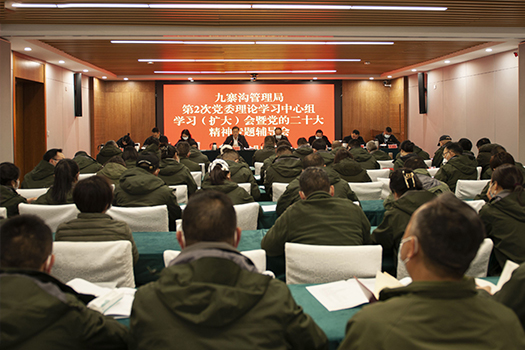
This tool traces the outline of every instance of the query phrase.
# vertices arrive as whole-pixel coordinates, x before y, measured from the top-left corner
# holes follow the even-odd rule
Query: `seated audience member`
[[[7,210],[7,217],[11,217],[19,214],[18,205],[21,203],[32,203],[36,198],[27,199],[17,193],[17,191],[19,184],[20,169],[15,164],[7,162],[0,163],[0,207],[5,207]]]
[[[163,151],[159,165],[160,170],[158,176],[161,179],[169,186],[176,185],[186,185],[187,187],[188,194],[191,195],[197,191],[197,185],[189,169],[184,165],[180,163],[176,147],[167,147]]]
[[[227,137],[223,143],[225,145],[229,145],[233,147],[240,147],[240,149],[249,148],[249,145],[246,139],[243,135],[239,133],[239,127],[235,126],[232,129],[232,134]]]
[[[266,192],[270,197],[272,194],[272,185],[274,182],[285,183],[289,183],[302,173],[302,160],[293,156],[291,148],[283,145],[278,147],[276,151],[276,157],[265,172],[264,183]]]
[[[463,150],[463,154],[468,156],[472,158],[476,158],[476,157],[472,151],[472,142],[467,138],[462,138],[458,140],[458,142]]]
[[[143,146],[144,147],[148,146],[149,145],[153,142],[154,139],[159,140],[161,136],[160,130],[156,127],[155,127],[153,128],[152,129],[152,135],[150,136],[144,141]]]
[[[422,185],[422,188],[437,195],[448,192],[451,192],[447,184],[438,180],[434,179],[428,172],[426,164],[422,158],[418,156],[412,157],[405,162],[405,167],[413,170]]]
[[[445,194],[424,205],[415,212],[405,232],[400,249],[400,255],[413,282],[405,287],[381,290],[379,302],[365,306],[348,321],[345,338],[338,349],[346,349],[431,349],[435,350],[464,349],[489,350],[496,349],[525,349],[525,335],[517,317],[510,309],[478,293],[473,279],[463,277],[484,238],[483,225],[473,209],[451,194]]]
[[[40,218],[30,215],[20,215],[6,221],[0,228],[0,293],[1,297],[0,308],[0,337],[3,349],[114,349],[127,349],[128,329],[111,317],[105,316],[98,312],[87,308],[85,304],[94,297],[79,294],[50,275],[55,259],[52,253],[53,238],[51,230]]]
[[[451,143],[446,144],[443,154],[444,159],[446,159],[446,163],[440,167],[434,178],[447,184],[452,192],[455,192],[456,184],[458,180],[477,180],[477,164],[476,160],[462,154],[462,149],[459,144],[450,142]]]
[[[44,154],[43,159],[33,170],[25,175],[21,187],[22,189],[45,188],[49,187],[53,184],[54,180],[54,173],[56,164],[61,160],[65,158],[62,152],[62,149],[58,149],[54,148],[49,150]]]
[[[240,187],[235,182],[231,181],[231,175],[228,163],[224,160],[220,159],[216,159],[210,164],[209,173],[209,178],[205,179],[202,184],[202,190],[211,190],[218,191],[227,195],[233,203],[234,205],[254,202],[253,198],[247,191]]]
[[[501,153],[507,153],[505,148],[503,146],[497,145],[493,147],[490,153],[491,154],[490,158],[491,160],[494,155]],[[491,165],[489,159],[489,167],[485,169],[485,170],[481,175],[481,179],[489,179],[492,177],[492,173],[494,168]],[[525,169],[522,163],[518,162],[515,161],[514,163],[518,169],[522,174],[525,178]]]
[[[395,171],[391,174],[389,187],[393,194],[394,201],[389,202],[385,201],[385,212],[384,217],[380,225],[373,231],[371,239],[374,243],[380,244],[387,255],[392,251],[395,258],[397,256],[399,245],[412,214],[422,205],[432,200],[436,197],[433,193],[422,189],[422,185],[416,174],[411,170],[406,168],[402,168]],[[398,260],[394,259],[395,263]]]
[[[343,148],[343,145],[341,141],[337,141],[337,140],[332,143],[332,148],[330,152],[332,154],[335,156],[336,152],[340,149]]]
[[[490,166],[491,172],[490,170],[491,177],[494,170],[498,167],[503,164],[508,164],[515,165],[516,167],[521,173],[525,180],[525,168],[520,163],[516,163],[512,155],[506,152],[500,152],[493,155],[490,160]],[[478,200],[483,200],[488,202],[489,200],[487,193],[491,184],[489,181],[480,193],[473,199]]]
[[[107,180],[100,176],[93,176],[78,182],[73,191],[73,198],[76,206],[80,212],[75,220],[60,224],[57,229],[55,237],[55,241],[108,241],[127,240],[131,242],[133,259],[134,264],[138,262],[139,254],[133,238],[131,230],[126,222],[114,220],[106,212],[111,206],[113,199],[113,190]]]
[[[38,197],[33,203],[38,204],[52,205],[71,204],[73,203],[73,197],[72,195],[73,189],[78,180],[79,174],[78,164],[71,159],[62,159],[55,167],[55,175],[53,184],[46,193]]]
[[[128,146],[135,146],[135,142],[131,139],[130,134],[129,132],[127,135],[125,135],[118,140],[117,141],[117,146],[122,149],[124,149]]]
[[[313,146],[313,142],[316,140],[323,140],[328,147],[331,147],[331,144],[327,137],[322,133],[324,132],[320,129],[318,129],[315,134],[315,135],[310,136],[308,141],[309,143],[309,144]]]
[[[232,146],[228,145],[222,145],[220,148],[220,153],[217,157],[217,159],[222,159],[223,154],[226,152],[233,151],[238,152],[234,150]],[[248,164],[244,158],[238,153],[238,159],[239,163],[243,164],[248,166]],[[283,142],[288,144],[287,141],[283,141]]]
[[[198,146],[197,142],[193,139],[189,130],[188,129],[184,129],[181,131],[181,135],[180,138],[175,145],[176,147],[178,143],[183,142],[187,142],[191,147],[195,147],[198,148]]]
[[[430,160],[430,156],[427,152],[423,150],[419,147],[417,145],[413,144],[413,153],[424,160]],[[396,156],[396,160],[400,158],[401,156],[401,152],[399,152]],[[403,143],[400,144],[403,145]]]
[[[478,150],[478,155],[476,159],[479,167],[480,165],[482,168],[482,179],[488,178],[485,175],[486,170],[489,169],[489,165],[490,159],[492,155],[492,150],[500,145],[496,144],[492,144],[488,138],[482,138],[477,141],[476,146]]]
[[[491,261],[489,273],[493,275],[500,273],[507,259],[513,261],[519,264],[525,262],[525,237],[523,233],[525,230],[525,194],[523,191],[523,177],[520,171],[514,166],[510,164],[503,164],[494,170],[487,194],[489,201],[480,211],[479,215],[485,226],[487,237],[492,239],[494,246],[493,253],[496,261]]]
[[[364,169],[379,169],[380,165],[373,156],[361,147],[360,143],[356,140],[351,140],[349,144],[349,150],[353,157],[355,161],[359,163],[360,166]]]
[[[136,162],[138,157],[138,153],[134,146],[127,146],[124,150],[122,156],[122,157],[125,162],[128,169],[132,168],[136,166]]]
[[[440,136],[437,146],[440,147],[436,150],[432,159],[432,164],[430,164],[434,167],[440,167],[443,163],[443,154],[445,146],[447,143],[451,142],[452,138],[448,135],[441,135],[443,136]]]
[[[210,161],[208,157],[204,154],[195,146],[191,146],[190,155],[189,154],[189,159],[195,163],[199,164],[201,163],[205,164],[205,169],[209,168]]]
[[[115,156],[109,159],[101,170],[97,172],[97,175],[102,176],[106,178],[115,185],[118,185],[121,175],[127,170],[126,163],[121,156]]]
[[[296,157],[300,158],[301,160],[305,157],[314,152],[307,140],[303,137],[302,137],[297,140],[297,143],[298,147],[294,150],[293,155]]]
[[[268,256],[282,256],[284,252],[284,244],[288,242],[317,245],[362,245],[370,242],[370,224],[361,207],[346,199],[333,197],[334,193],[334,186],[330,185],[330,179],[323,167],[309,167],[303,171],[299,179],[301,201],[297,202],[287,209],[276,221],[274,225],[267,233],[261,242],[261,246],[266,252]]]
[[[513,273],[509,281],[503,285],[501,289],[493,295],[493,300],[497,301],[510,308],[516,313],[524,329],[525,329],[525,306],[523,290],[525,290],[525,264],[521,264]]]
[[[109,140],[111,141],[107,141],[96,157],[97,162],[103,165],[111,158],[114,156],[122,156],[122,152],[118,147],[115,141],[113,140]]]
[[[102,165],[95,160],[95,159],[90,156],[84,151],[80,151],[75,154],[75,155],[73,159],[78,165],[79,166],[80,174],[86,174],[95,173],[102,169]]]
[[[340,148],[335,155],[334,161],[331,167],[344,181],[349,182],[371,182],[371,179],[367,173],[354,159],[351,153],[347,150],[343,148]]]
[[[191,147],[187,142],[179,142],[176,147],[180,163],[184,165],[191,171],[202,171],[202,169],[200,165],[189,159],[190,153],[192,152]]]
[[[339,177],[339,174],[329,167],[325,166],[323,158],[318,153],[314,153],[304,158],[302,162],[304,169],[311,167],[315,167],[324,168],[328,175],[330,183],[330,185],[334,187],[334,197],[348,199],[352,201],[358,201],[358,197],[350,188],[347,181],[343,180]],[[301,200],[299,192],[300,192],[300,187],[299,176],[287,186],[285,191],[278,200],[276,210],[277,216],[279,216],[289,207],[293,204]]]
[[[277,157],[276,150],[281,146],[285,146],[291,149],[293,149],[292,148],[291,144],[287,141],[286,140],[282,140],[282,141],[277,142],[276,147],[274,151],[274,154],[265,159],[263,163],[264,163],[261,169],[261,178],[264,183],[264,175],[269,166],[272,164]],[[300,157],[295,156],[299,159]]]
[[[276,143],[282,140],[288,141],[289,143],[289,140],[287,136],[283,135],[281,127],[276,127],[274,130],[274,139]]]
[[[254,163],[257,162],[262,162],[271,156],[275,154],[275,150],[276,140],[274,136],[266,136],[264,140],[264,145],[262,149],[256,151],[253,156],[252,159]]]
[[[312,148],[314,153],[319,153],[317,154],[321,155],[324,160],[324,164],[328,166],[332,164],[335,157],[334,154],[333,154],[328,151],[327,152],[327,147],[326,143],[322,140],[315,140],[312,144]]]
[[[376,161],[379,160],[392,160],[392,158],[385,152],[377,148],[376,142],[372,140],[367,142],[366,146],[367,150],[373,157]]]
[[[172,190],[167,186],[163,180],[157,177],[159,172],[159,161],[156,155],[143,152],[138,157],[136,167],[126,170],[122,175],[118,186],[115,187],[113,204],[114,206],[129,207],[139,207],[146,206],[167,205],[169,217],[169,227],[170,231],[176,230],[176,220],[181,218],[181,209],[178,204],[177,199]]]
[[[362,146],[363,144],[364,146],[365,142],[364,140],[360,134],[359,130],[355,129],[354,129],[351,134],[351,135],[344,137],[343,142],[348,144],[352,139],[358,140]]]
[[[192,197],[183,213],[183,232],[178,231],[176,235],[183,251],[160,273],[160,279],[139,288],[136,294],[130,319],[131,349],[211,349],[328,349],[327,339],[323,332],[307,314],[295,302],[287,286],[281,281],[259,273],[253,263],[236,249],[242,232],[237,226],[236,214],[230,199],[223,194],[215,191],[203,191]]]
[[[399,146],[400,143],[392,132],[392,130],[390,127],[386,127],[384,132],[375,136],[375,140],[377,140],[378,141],[380,145],[387,144],[395,144]]]
[[[414,143],[409,140],[405,140],[401,143],[400,148],[400,152],[398,153],[399,157],[394,161],[394,170],[401,168],[405,167],[404,166],[405,161],[413,157],[416,157],[417,155],[414,151]]]
[[[230,172],[230,180],[238,184],[241,183],[250,183],[250,194],[255,200],[259,199],[261,195],[259,187],[249,166],[245,163],[239,163],[239,156],[238,151],[226,149],[223,154],[221,158],[228,164]],[[205,176],[209,178],[209,173]]]
[[[161,135],[159,139],[155,138],[151,139],[151,140],[148,145],[144,145],[146,146],[141,150],[140,150],[139,154],[145,152],[152,154],[155,154],[160,161],[161,157],[161,138],[164,141],[167,146],[167,137]]]

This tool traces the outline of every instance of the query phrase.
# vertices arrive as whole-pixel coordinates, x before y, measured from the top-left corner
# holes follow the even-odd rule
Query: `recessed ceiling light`
[[[317,80],[318,78],[317,77],[313,77],[313,80]]]
[[[107,76],[102,76],[102,79],[107,79]]]
[[[417,69],[413,69],[410,71],[414,72],[417,72]]]
[[[368,79],[373,80],[374,80],[374,77],[371,77]]]
[[[365,65],[369,65],[372,63],[369,61],[365,61],[364,63]]]
[[[449,60],[445,60],[444,63],[448,64],[448,63],[452,62]]]
[[[126,77],[122,79],[126,81],[128,80],[130,80]]]
[[[387,78],[389,78],[389,79],[393,77],[390,75],[388,75]]]
[[[25,46],[24,51],[32,51],[32,48],[28,47],[26,47]]]
[[[488,48],[484,51],[488,52],[492,52],[494,50],[490,48]]]
[[[149,61],[148,60],[148,64],[150,64],[150,65],[154,63],[155,62]],[[140,61],[140,60],[139,59],[139,61]]]
[[[84,68],[83,72],[89,72],[89,70],[85,69]]]
[[[63,60],[59,60],[58,63],[63,64],[66,62]]]

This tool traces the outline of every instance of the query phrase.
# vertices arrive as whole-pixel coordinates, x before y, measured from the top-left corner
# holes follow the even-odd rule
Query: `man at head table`
[[[230,145],[234,147],[238,146],[242,149],[247,148],[249,148],[249,145],[245,137],[239,133],[239,127],[235,126],[232,129],[232,134],[227,137],[223,144],[226,145]]]

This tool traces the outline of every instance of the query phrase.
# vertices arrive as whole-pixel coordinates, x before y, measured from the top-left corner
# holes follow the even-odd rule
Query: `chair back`
[[[263,273],[266,269],[266,252],[262,249],[256,249],[258,250],[241,251],[241,253],[250,259],[254,264],[258,272]],[[165,250],[163,254],[164,264],[165,267],[168,267],[169,263],[179,255],[182,251],[169,250]]]
[[[261,169],[264,164],[263,162],[254,162],[254,169],[255,167],[254,174],[257,175],[261,175]]]
[[[18,207],[20,214],[30,214],[35,215],[41,218],[50,228],[52,232],[56,232],[58,226],[62,223],[70,221],[77,218],[79,212],[75,204],[53,205],[46,205],[32,204],[20,203]]]
[[[197,163],[200,165],[202,174],[205,174],[206,172],[205,163]]]
[[[127,223],[133,232],[169,232],[168,211],[166,205],[157,205],[159,206],[137,207],[118,207],[112,206],[107,212],[113,219],[123,221]]]
[[[484,200],[474,200],[470,201],[465,201],[465,203],[469,205],[475,210],[479,213],[479,212],[481,209],[486,203]]]
[[[380,160],[376,161],[378,162],[382,170],[383,169],[389,169],[394,167],[394,165],[393,160]]]
[[[18,194],[27,199],[31,198],[38,197],[44,194],[48,191],[48,188],[35,188],[31,189],[20,189],[16,190]]]
[[[383,187],[383,182],[367,182],[363,183],[353,182],[349,182],[350,189],[355,192],[357,196],[360,201],[367,200],[380,200],[381,198]]]
[[[378,178],[389,178],[390,173],[390,169],[367,169],[366,171],[370,178],[371,178],[372,182],[377,182],[378,180]]]
[[[0,218],[7,218],[7,208],[5,207],[0,207]]]
[[[427,171],[428,171],[430,176],[433,177],[434,177],[439,170],[439,168],[428,168]]]
[[[188,196],[187,185],[171,185],[168,187],[175,190],[175,194],[177,198],[177,202],[180,203],[187,203],[188,201]]]
[[[200,188],[202,184],[202,176],[203,172],[198,171],[196,172],[191,172],[192,175],[194,179],[197,186],[198,187]]]
[[[272,184],[272,200],[273,202],[277,202],[286,189],[289,184],[287,183],[281,183],[275,182],[273,183]]]
[[[251,183],[237,183],[238,186],[242,188],[249,194],[251,194]]]
[[[428,168],[432,166],[432,160],[424,160],[425,163],[427,167]]]
[[[55,262],[51,274],[60,280],[65,283],[75,278],[81,278],[93,283],[102,282],[117,282],[117,287],[126,287],[135,288],[135,283],[133,269],[133,260],[131,247],[131,242],[126,240],[120,241],[88,242],[64,242],[62,241],[53,243],[53,253],[55,256]]]
[[[378,178],[378,182],[382,183],[383,185],[381,195],[381,199],[383,200],[387,198],[391,193],[390,186],[389,188],[390,180],[389,178]]]
[[[381,271],[382,253],[382,247],[378,245],[354,246],[327,246],[311,245],[295,243],[285,243],[286,280],[286,284],[325,283],[352,278],[353,276],[365,278],[371,277],[375,277],[377,271]]]
[[[256,230],[257,228],[258,218],[260,206],[257,202],[250,203],[233,205],[236,212],[237,220],[237,226],[244,230]]]
[[[83,174],[79,174],[79,178],[78,179],[79,181],[85,179],[96,175],[96,173],[87,173]]]
[[[460,199],[473,199],[476,195],[480,194],[483,189],[490,180],[458,180],[456,184],[456,188],[455,193],[456,197]]]
[[[465,273],[466,276],[473,277],[486,277],[487,275],[488,268],[490,257],[493,247],[493,241],[489,238],[485,238],[479,248],[477,253],[475,257],[471,263],[468,270]]]

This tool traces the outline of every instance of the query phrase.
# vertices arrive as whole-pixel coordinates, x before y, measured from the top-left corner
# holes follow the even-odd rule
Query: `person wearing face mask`
[[[444,158],[443,155],[444,149],[446,144],[452,141],[452,138],[448,135],[442,135],[439,139],[439,141],[437,145],[439,147],[435,152],[432,159],[432,166],[434,167],[438,167],[442,166]]]
[[[452,349],[474,349],[479,350],[506,349],[525,349],[525,334],[517,316],[512,310],[478,292],[473,278],[464,277],[484,238],[483,224],[474,210],[468,205],[451,194],[445,194],[422,206],[413,214],[404,234],[400,249],[400,255],[413,282],[406,286],[397,288],[385,288],[380,293],[378,302],[365,306],[348,321],[346,328],[346,336],[338,349],[343,350],[381,349],[385,350],[402,349],[412,350],[419,349],[445,350]]]
[[[463,155],[463,148],[456,142],[450,142],[445,145],[443,156],[446,161],[439,169],[434,178],[447,184],[452,192],[455,192],[457,180],[477,180],[477,164],[476,160],[471,158],[466,155]]]
[[[39,188],[48,188],[53,184],[54,180],[54,168],[58,163],[61,160],[65,158],[64,154],[62,153],[62,149],[53,148],[49,150],[44,154],[43,159],[33,170],[25,175],[20,188],[24,189]]]
[[[18,204],[23,203],[32,203],[36,198],[27,199],[17,193],[20,183],[19,179],[20,173],[20,169],[15,164],[8,162],[4,162],[0,164],[0,207],[4,207],[7,208],[7,217],[11,217],[19,214],[18,208]]]
[[[400,143],[395,136],[396,135],[393,135],[391,127],[386,127],[384,132],[375,136],[375,140],[377,140],[378,141],[380,145],[385,144],[395,144],[399,146],[401,144]]]
[[[198,148],[198,146],[197,142],[193,139],[189,130],[188,129],[184,129],[181,131],[181,135],[180,138],[175,145],[176,147],[178,143],[182,142],[186,142],[190,144],[190,146]]]
[[[315,135],[310,136],[308,142],[311,146],[316,139],[320,139],[324,140],[324,141],[328,147],[331,147],[332,145],[331,143],[325,135],[324,135],[322,130],[320,129],[318,129],[315,134]]]
[[[275,127],[274,133],[275,143],[280,142],[278,141],[284,140],[289,142],[289,141],[288,137],[282,134],[282,130],[281,127],[277,127],[276,129]]]

